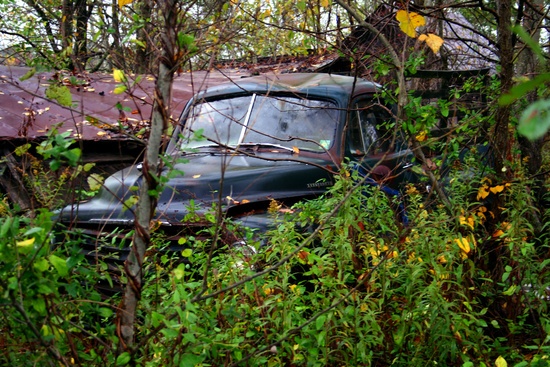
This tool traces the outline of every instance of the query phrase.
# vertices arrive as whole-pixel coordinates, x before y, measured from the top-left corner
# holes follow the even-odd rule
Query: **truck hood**
[[[234,154],[195,153],[185,156],[186,163],[177,163],[171,171],[169,180],[159,198],[155,218],[165,224],[180,224],[188,212],[189,205],[193,204],[198,213],[206,211],[215,203],[219,203],[223,209],[233,216],[245,215],[254,210],[267,208],[271,200],[291,203],[300,199],[321,195],[332,182],[332,174],[325,167],[333,166],[329,160],[300,156],[299,161],[287,160],[280,154],[261,154],[254,156]],[[118,172],[106,179],[102,189],[93,199],[67,206],[60,211],[59,218],[62,222],[76,222],[126,224],[133,223],[134,217],[135,199],[142,181],[141,165],[135,165]],[[165,175],[170,173],[166,170]]]

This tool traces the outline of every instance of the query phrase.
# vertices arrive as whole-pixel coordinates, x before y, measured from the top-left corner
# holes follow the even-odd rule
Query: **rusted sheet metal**
[[[85,140],[103,140],[107,139],[126,140],[128,136],[124,131],[135,132],[146,126],[150,117],[155,82],[153,78],[144,76],[130,88],[132,94],[114,94],[113,91],[118,84],[110,74],[95,73],[91,74],[78,74],[45,72],[37,73],[27,80],[21,81],[21,77],[26,74],[29,68],[4,66],[0,65],[0,140],[21,139],[34,139],[42,137],[56,124],[60,124],[59,131],[72,131],[73,136]],[[229,69],[222,71],[202,71],[183,73],[175,78],[172,104],[173,117],[177,118],[192,95],[205,88],[233,79],[249,75],[248,72],[237,69]],[[62,81],[71,90],[73,105],[69,108],[63,107],[45,97],[45,91],[51,81],[56,78]],[[117,109],[117,105],[122,106],[122,110]]]

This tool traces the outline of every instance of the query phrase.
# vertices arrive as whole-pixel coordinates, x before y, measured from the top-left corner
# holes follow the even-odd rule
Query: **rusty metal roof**
[[[38,72],[28,79],[20,80],[30,69],[25,67],[19,67],[0,65],[0,140],[25,139],[34,139],[43,137],[55,124],[60,124],[58,132],[71,131],[75,138],[91,141],[110,139],[125,140],[130,136],[126,132],[135,134],[148,126],[151,110],[155,80],[152,76],[128,77],[133,85],[130,89],[131,93],[116,94],[112,92],[118,84],[113,78],[112,74],[105,73],[75,74],[67,72]],[[216,71],[202,71],[184,72],[176,76],[173,83],[172,106],[172,117],[178,119],[187,101],[196,93],[208,87],[255,74],[313,71],[335,59],[336,55],[316,55],[302,57],[272,58],[249,64],[233,61],[219,65]],[[54,79],[61,81],[70,89],[72,96],[72,107],[64,107],[45,97],[46,89]],[[116,106],[123,106],[121,111]]]
[[[111,74],[100,73],[82,74],[43,72],[37,73],[27,80],[21,81],[21,77],[28,72],[30,68],[4,66],[0,65],[0,140],[17,139],[34,139],[42,137],[55,125],[59,124],[58,131],[72,131],[74,137],[85,140],[128,139],[124,131],[135,132],[148,125],[151,112],[152,98],[155,80],[151,77],[143,77],[131,87],[131,95],[112,93],[117,84]],[[184,73],[176,77],[173,87],[172,114],[176,119],[193,94],[208,87],[251,74],[239,69],[228,69],[221,71],[200,71]],[[72,107],[64,107],[45,97],[46,89],[53,78],[60,80],[70,89],[72,96]],[[122,105],[122,110],[117,109],[117,104]]]

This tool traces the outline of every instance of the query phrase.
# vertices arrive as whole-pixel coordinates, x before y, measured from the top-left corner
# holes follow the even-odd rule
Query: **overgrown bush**
[[[53,232],[52,212],[42,210],[32,219],[9,213],[0,220],[0,305],[2,312],[0,327],[2,331],[0,339],[3,346],[0,360],[2,365],[31,366],[35,365],[82,364],[86,361],[94,362],[100,365],[104,360],[102,354],[109,350],[106,346],[112,342],[115,326],[110,322],[114,313],[113,305],[105,302],[94,287],[101,276],[84,259],[80,251],[78,242],[68,241],[56,247],[51,247]]]
[[[1,270],[3,364],[125,365],[130,362],[146,366],[269,365],[324,366],[328,365],[401,366],[493,366],[497,360],[520,366],[547,366],[549,322],[547,315],[549,278],[547,269],[548,239],[534,237],[529,193],[524,180],[494,185],[487,175],[471,176],[477,170],[463,166],[451,173],[448,188],[453,211],[442,205],[427,205],[427,198],[410,185],[406,194],[407,226],[396,216],[397,198],[387,196],[376,186],[363,186],[355,172],[343,172],[327,195],[282,211],[274,203],[272,212],[276,225],[268,235],[268,246],[257,245],[258,255],[235,248],[220,248],[209,256],[213,240],[190,237],[184,241],[191,248],[173,256],[161,252],[151,256],[146,267],[148,276],[142,297],[135,354],[119,352],[114,319],[118,297],[107,299],[93,288],[96,283],[107,276],[105,265],[92,266],[84,261],[77,237],[50,245],[54,232],[51,213],[41,210],[33,220],[8,213],[1,221]],[[157,247],[163,247],[167,242],[160,234],[153,237]],[[480,161],[474,157],[465,159],[466,166]],[[490,211],[498,200],[498,213]],[[207,217],[213,225],[217,218],[213,215]]]
[[[245,234],[248,246],[238,244],[223,247],[218,240],[220,229],[237,229],[229,220],[219,226],[218,208],[198,219],[192,209],[186,220],[211,223],[195,236],[182,237],[183,250],[177,254],[151,250],[144,266],[146,276],[139,308],[135,350],[125,352],[119,345],[116,321],[119,297],[99,293],[95,284],[111,281],[106,263],[88,264],[81,251],[83,238],[68,235],[55,225],[52,212],[40,209],[32,218],[21,216],[3,203],[0,224],[0,285],[2,365],[62,365],[225,366],[236,365],[259,366],[326,366],[339,365],[362,366],[504,366],[548,366],[550,321],[547,315],[550,285],[547,235],[549,214],[536,212],[528,178],[518,166],[513,181],[501,182],[484,167],[476,149],[461,155],[461,163],[449,165],[451,171],[444,184],[450,205],[439,204],[433,193],[422,193],[413,185],[404,188],[404,197],[389,197],[376,185],[365,185],[355,170],[343,170],[326,196],[283,209],[276,201],[269,208],[275,224],[264,241],[257,241],[254,233]],[[153,232],[153,249],[166,248],[169,241],[162,233]],[[399,212],[405,205],[407,221]]]
[[[484,176],[463,178],[465,166],[451,174],[449,184],[453,213],[446,206],[426,205],[425,197],[410,186],[407,197],[407,208],[410,224],[405,227],[395,216],[395,198],[388,198],[378,187],[357,185],[359,178],[352,173],[339,176],[336,184],[325,197],[295,206],[290,213],[280,214],[276,226],[269,234],[269,246],[247,262],[237,261],[224,250],[211,260],[204,289],[200,280],[188,281],[196,265],[206,265],[208,244],[200,243],[189,256],[193,265],[181,265],[170,273],[169,280],[150,288],[157,296],[144,298],[142,336],[153,335],[143,347],[144,355],[154,356],[146,365],[284,365],[323,366],[327,365],[422,366],[433,364],[449,366],[489,366],[506,361],[511,365],[546,365],[548,350],[547,288],[550,284],[546,270],[548,245],[534,238],[527,203],[530,198],[524,182],[494,185]],[[503,200],[497,223],[488,205],[495,200]],[[231,288],[238,281],[244,281],[242,286]],[[273,270],[257,276],[274,264]],[[479,160],[472,158],[465,161],[473,164]]]

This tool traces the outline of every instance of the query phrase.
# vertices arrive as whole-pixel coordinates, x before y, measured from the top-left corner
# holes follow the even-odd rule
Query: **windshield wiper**
[[[181,149],[180,153],[185,155],[198,154],[210,153],[215,152],[219,152],[221,148],[221,150],[231,150],[231,147],[227,147],[222,145],[216,144],[210,144],[206,145],[197,146],[186,148]]]
[[[280,153],[284,152],[289,153],[297,153],[294,149],[281,145],[272,143],[244,143],[237,145],[209,144],[182,150],[181,152],[186,155],[195,154],[203,154],[207,152],[211,153],[216,152],[223,154],[226,152],[240,152],[246,154],[255,154],[257,151],[262,150],[274,153]]]
[[[277,153],[281,150],[286,152],[295,153],[295,150],[291,148],[282,145],[271,143],[242,143],[235,147],[236,151],[240,150],[249,151],[249,150],[256,151],[260,149],[269,149],[271,153],[272,152]]]

